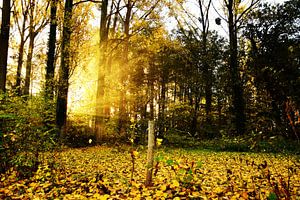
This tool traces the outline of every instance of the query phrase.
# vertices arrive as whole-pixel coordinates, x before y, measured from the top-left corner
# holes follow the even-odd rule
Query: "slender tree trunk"
[[[153,80],[150,80],[150,117],[149,115],[150,120],[154,120],[154,85]]]
[[[176,76],[174,82],[174,87],[173,100],[174,104],[176,102],[177,94],[177,87]]]
[[[54,87],[54,83],[55,63],[55,53],[56,39],[57,19],[56,15],[57,11],[57,0],[51,0],[50,4],[50,28],[48,44],[47,60],[46,71],[45,80],[46,78],[45,87],[45,95],[46,99],[53,99]]]
[[[168,81],[167,78],[169,74],[168,71],[167,66],[163,66],[161,86],[161,91],[159,103],[159,120],[158,118],[159,124],[159,136],[163,138],[164,137],[165,121],[165,115],[166,93],[167,89],[166,85]]]
[[[104,112],[104,106],[105,84],[105,73],[106,69],[105,69],[107,64],[106,61],[107,61],[106,56],[106,46],[108,34],[107,25],[107,16],[108,0],[104,0],[102,1],[101,10],[100,31],[100,52],[98,74],[97,92],[96,99],[96,116],[95,125],[97,142],[100,142],[103,138],[105,128],[104,125],[105,125],[104,120],[105,119]]]
[[[70,52],[71,33],[72,21],[73,0],[66,0],[65,5],[63,30],[62,41],[61,64],[59,74],[59,78],[58,93],[56,105],[56,125],[59,131],[59,136],[61,136],[65,133],[67,117],[67,102],[68,98],[69,78],[69,72],[71,63],[70,62],[71,57]]]
[[[29,3],[31,4],[30,8],[29,23],[30,21],[29,34],[29,44],[27,57],[26,66],[25,84],[24,89],[24,95],[29,95],[29,91],[31,79],[32,61],[34,46],[34,42],[36,34],[34,28],[35,30],[34,23],[34,16],[35,4],[35,0],[33,0]]]
[[[107,23],[107,29],[106,33],[108,38],[108,33],[110,34],[113,39],[115,36],[118,19],[119,14],[118,12],[120,8],[120,4],[121,0],[119,0],[116,2],[113,0],[111,6],[111,12],[109,16],[109,19]],[[111,53],[107,55],[107,60],[106,73],[109,74],[111,73],[111,69],[113,61],[113,57],[112,53]],[[111,109],[110,105],[106,104],[104,106],[104,116],[108,119],[110,116]],[[112,26],[110,29],[111,19],[112,15],[113,17],[113,6],[115,6],[115,10],[114,17],[112,22]],[[110,88],[110,84],[111,83],[107,82],[106,88]],[[106,46],[106,51],[108,51],[108,47]],[[109,45],[107,43],[108,41],[107,40],[106,45]],[[108,31],[111,30],[110,32]]]
[[[222,105],[221,98],[219,97],[217,97],[217,103],[218,117],[218,124],[219,130],[221,130],[222,122]]]
[[[130,33],[129,35],[131,17],[133,5],[133,1],[129,0],[126,6],[127,9],[125,18],[124,23],[124,33],[125,37],[124,42],[124,50],[123,54],[124,58],[124,64],[121,70],[121,88],[119,110],[119,123],[118,121],[119,132],[120,136],[125,134],[125,125],[127,116],[126,109],[126,98],[125,93],[126,89],[125,86],[125,82],[127,78],[126,71],[128,67],[128,61],[129,45],[129,41]]]
[[[206,116],[206,121],[209,125],[211,122],[211,114],[212,96],[212,71],[210,66],[208,63],[207,58],[208,60],[207,43],[207,34],[205,33],[203,33],[203,48],[205,60],[204,58],[204,68],[205,86],[205,98],[206,102],[205,106]]]
[[[236,132],[239,135],[243,135],[245,132],[246,117],[245,114],[245,102],[243,96],[243,92],[242,81],[239,72],[239,67],[237,58],[238,54],[237,47],[237,30],[236,23],[234,20],[234,4],[233,0],[229,0],[228,7],[228,17],[229,29],[230,51],[230,67],[231,79],[233,94],[233,102],[234,112],[235,118]]]
[[[201,98],[199,97],[195,97],[194,111],[191,125],[191,133],[194,137],[196,135],[197,129],[198,115],[200,100]]]
[[[29,95],[30,84],[31,80],[32,61],[34,45],[35,33],[31,29],[30,36],[29,47],[27,56],[26,67],[25,86],[24,87],[24,95]]]
[[[25,33],[26,19],[24,15],[24,20],[22,25],[20,41],[20,44],[18,52],[17,72],[16,77],[16,82],[15,87],[17,95],[21,95],[21,77],[23,61],[24,50],[25,42],[26,42],[25,37]]]
[[[209,0],[209,1],[205,7],[203,0],[198,0],[200,11],[201,16],[200,20],[202,25],[202,38],[204,59],[203,61],[204,65],[204,69],[205,89],[205,95],[206,103],[205,107],[206,115],[206,121],[209,125],[211,122],[211,115],[212,95],[212,71],[211,67],[208,62],[208,57],[207,38],[209,25],[209,21],[208,16],[212,0]]]
[[[9,41],[10,21],[10,12],[11,10],[10,3],[11,5],[10,0],[3,0],[2,13],[2,19],[0,35],[0,47],[1,45],[0,52],[0,92],[5,92],[6,90],[6,84],[7,66],[7,61],[8,53]]]

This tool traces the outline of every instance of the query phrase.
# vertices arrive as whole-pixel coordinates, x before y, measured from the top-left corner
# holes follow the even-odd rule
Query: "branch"
[[[150,8],[148,12],[146,12],[139,18],[142,19],[146,19],[152,12],[160,1],[161,0],[157,0],[155,4]]]
[[[203,10],[204,10],[205,5],[202,4],[202,0],[198,0],[199,8],[200,9],[201,19],[198,20],[202,23],[202,29],[204,30],[202,30],[204,34],[208,33],[209,27],[209,11],[211,4],[212,0],[209,0],[208,4],[206,8],[205,12],[205,14]]]
[[[213,3],[212,4],[212,5],[215,11],[221,19],[225,21],[227,24],[228,22],[229,21],[225,18],[218,12]]]
[[[189,21],[190,19],[192,23],[196,26],[197,26],[197,23],[193,20],[197,20],[197,17],[192,14],[186,10],[182,4],[179,4],[179,5],[189,19]],[[183,17],[185,21],[185,23],[187,23],[186,19],[184,18],[186,17]]]
[[[209,11],[212,1],[213,0],[209,0],[209,1],[206,13],[206,26],[207,24],[206,29],[206,34],[208,32],[209,26]]]
[[[83,0],[79,1],[75,3],[73,3],[73,6],[79,5],[79,4],[88,2],[97,3],[102,3],[102,1],[92,0]]]
[[[256,5],[260,0],[252,0],[251,2],[251,6],[250,4],[249,7],[243,11],[237,19],[235,23],[235,26],[243,16],[245,13],[246,13]]]

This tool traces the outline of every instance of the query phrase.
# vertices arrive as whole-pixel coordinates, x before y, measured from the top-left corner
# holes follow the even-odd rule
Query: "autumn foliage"
[[[76,149],[66,149],[60,152],[52,153],[46,153],[42,155],[43,161],[34,175],[26,179],[19,179],[17,173],[13,168],[6,173],[1,175],[0,190],[0,199],[10,198],[31,199],[35,198],[44,199],[60,198],[67,199],[191,199],[216,199],[220,198],[237,199],[296,199],[300,194],[300,183],[299,158],[294,156],[248,153],[237,153],[161,148],[157,150],[153,181],[153,186],[149,187],[144,186],[146,168],[145,164],[146,156],[146,151],[138,148],[139,154],[135,153],[135,161],[134,176],[131,178],[132,162],[132,153],[130,147],[114,148],[103,146]]]

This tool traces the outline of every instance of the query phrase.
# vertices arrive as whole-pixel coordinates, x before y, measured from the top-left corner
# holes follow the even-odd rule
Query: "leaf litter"
[[[42,162],[37,171],[33,176],[27,179],[18,179],[18,172],[13,169],[0,176],[0,199],[225,199],[300,199],[300,162],[299,157],[291,155],[255,153],[216,152],[161,148],[157,150],[155,156],[153,184],[150,188],[144,186],[146,171],[146,150],[137,150],[132,153],[129,146],[122,149],[102,146],[77,149],[67,149],[61,152],[43,154]],[[132,176],[132,163],[134,163],[134,171]]]

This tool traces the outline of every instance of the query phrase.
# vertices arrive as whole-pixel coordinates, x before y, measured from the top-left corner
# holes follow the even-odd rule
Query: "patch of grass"
[[[171,134],[166,136],[169,142],[166,146],[173,148],[177,148],[198,149],[216,151],[239,152],[256,152],[279,153],[284,153],[300,155],[300,146],[298,141],[292,140],[287,139],[282,137],[275,137],[259,139],[255,139],[248,136],[243,137],[231,138],[224,137],[222,138],[209,139],[193,138],[188,135],[176,134]]]

